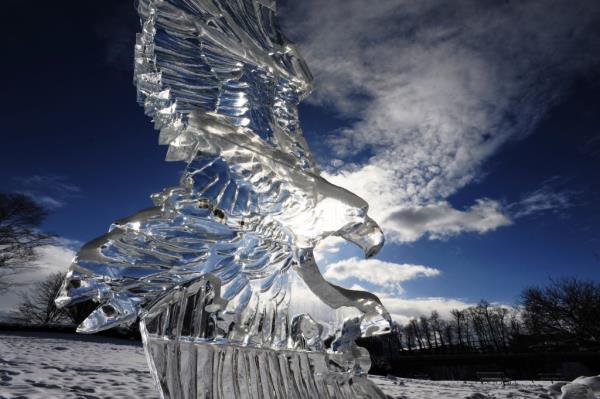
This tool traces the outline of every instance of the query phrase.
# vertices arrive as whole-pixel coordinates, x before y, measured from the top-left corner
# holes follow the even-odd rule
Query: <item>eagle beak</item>
[[[376,222],[368,216],[366,216],[364,222],[346,232],[340,234],[341,237],[353,243],[362,249],[367,259],[375,256],[380,251],[384,244],[385,240],[383,232]]]

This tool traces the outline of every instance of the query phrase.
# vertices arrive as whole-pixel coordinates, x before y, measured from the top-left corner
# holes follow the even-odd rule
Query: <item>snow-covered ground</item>
[[[47,333],[0,333],[0,399],[59,399],[134,398],[153,399],[157,398],[141,345],[134,342],[102,337]],[[405,399],[509,399],[547,399],[554,398],[549,390],[549,384],[534,384],[526,382],[510,385],[467,383],[461,382],[437,382],[372,376],[373,380],[392,398]],[[589,399],[589,396],[569,396],[569,399]]]
[[[158,399],[145,359],[142,346],[122,340],[91,336],[76,336],[77,340],[73,340],[73,335],[65,334],[24,333],[6,335],[0,332],[0,399],[54,399],[139,398]]]
[[[504,386],[497,383],[489,383],[483,384],[472,382],[444,381],[432,381],[405,379],[397,379],[372,376],[371,379],[387,394],[393,398],[402,399],[451,399],[455,398],[462,399],[476,399],[533,398],[537,399],[544,398],[552,398],[552,396],[543,396],[548,394],[548,384],[543,383],[539,384],[532,384],[531,381],[523,382],[523,381]]]

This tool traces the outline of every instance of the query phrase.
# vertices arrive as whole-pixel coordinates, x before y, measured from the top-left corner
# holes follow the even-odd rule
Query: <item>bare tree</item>
[[[516,307],[512,309],[510,316],[510,333],[512,337],[523,334],[523,329],[521,317],[521,310]]]
[[[484,323],[484,330],[488,339],[488,344],[493,346],[496,350],[500,350],[500,345],[498,337],[496,321],[492,309],[487,301],[483,300],[477,305],[478,313],[482,316]]]
[[[427,343],[427,347],[428,349],[432,349],[433,348],[432,337],[432,330],[428,318],[422,315],[419,319],[419,324],[422,334],[425,338]]]
[[[67,273],[53,273],[44,280],[36,284],[29,290],[22,294],[23,302],[18,306],[18,310],[13,313],[13,318],[26,324],[39,325],[43,326],[73,322],[68,312],[62,309],[57,308],[54,301],[60,290],[63,281]]]
[[[26,269],[36,258],[35,248],[48,243],[50,236],[39,231],[38,228],[46,217],[47,213],[42,207],[27,196],[22,194],[8,194],[0,193],[0,292],[6,291],[11,285],[10,278],[16,274]]]
[[[471,312],[465,310],[464,312],[463,310],[464,318],[464,332],[467,345],[469,349],[474,349],[473,334]]]
[[[414,329],[411,322],[403,327],[404,333],[405,344],[409,352],[412,352],[413,349],[416,349],[416,337]]]
[[[581,342],[600,342],[600,283],[569,278],[554,281],[546,288],[533,287],[525,289],[522,295],[523,307],[523,318],[526,326],[531,333],[543,335],[552,335],[558,338],[573,338]]]
[[[464,338],[465,334],[464,324],[465,322],[465,312],[454,308],[451,312],[453,319],[454,329],[456,333],[456,338],[457,336],[459,346],[463,346],[465,342]]]
[[[424,344],[422,336],[420,329],[419,324],[415,319],[411,319],[410,321],[410,325],[412,328],[412,330],[418,346],[418,349],[422,351]]]
[[[473,332],[476,338],[476,342],[478,343],[478,348],[482,350],[487,351],[494,347],[493,342],[489,333],[488,324],[486,318],[486,310],[484,305],[481,303],[476,306],[468,309]]]
[[[498,306],[493,308],[493,315],[492,317],[495,323],[498,334],[500,344],[503,350],[506,350],[510,339],[509,334],[509,328],[508,324],[509,320],[509,311],[506,307],[502,307]]]
[[[390,337],[393,339],[391,347],[394,348],[395,345],[397,347],[399,351],[403,351],[404,350],[403,345],[403,330],[402,326],[398,323],[394,321],[392,323]]]
[[[443,334],[447,343],[447,345],[451,347],[454,346],[455,342],[455,336],[454,328],[452,324],[448,322],[444,322],[444,327]]]
[[[431,313],[429,320],[432,331],[435,344],[436,348],[438,347],[438,342],[440,347],[445,347],[444,336],[444,331],[446,323],[440,316],[438,312],[434,310]]]

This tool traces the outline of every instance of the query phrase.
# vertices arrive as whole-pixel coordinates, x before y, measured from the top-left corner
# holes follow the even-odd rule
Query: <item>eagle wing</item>
[[[134,81],[138,88],[139,100],[160,131],[160,143],[169,145],[168,160],[191,160],[195,156],[198,131],[190,128],[191,114],[221,115],[221,120],[233,127],[247,128],[267,144],[295,157],[294,165],[309,171],[316,171],[314,161],[298,124],[297,105],[312,89],[312,77],[306,65],[293,44],[280,33],[275,19],[275,0],[138,0],[138,12],[142,19],[142,32],[138,34],[135,52],[135,68]]]

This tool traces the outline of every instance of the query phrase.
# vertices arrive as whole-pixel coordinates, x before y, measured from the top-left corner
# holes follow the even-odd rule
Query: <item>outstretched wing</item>
[[[84,245],[75,258],[57,303],[62,306],[72,306],[83,303],[94,306],[94,310],[79,327],[78,331],[90,333],[134,322],[157,299],[198,278],[210,278],[219,293],[209,313],[218,314],[218,336],[242,342],[251,340],[261,344],[284,341],[287,322],[285,308],[289,299],[287,273],[293,262],[290,241],[278,223],[258,217],[239,218],[229,217],[201,193],[181,187],[174,187],[154,196],[156,206],[115,222],[108,233]],[[236,183],[236,179],[215,162],[206,166],[224,175],[216,184],[221,187]]]
[[[275,20],[275,0],[138,0],[138,11],[142,19],[143,28],[137,39],[135,54],[135,82],[138,88],[139,100],[160,131],[160,144],[170,144],[167,160],[191,160],[196,152],[196,133],[189,130],[190,115],[195,112],[221,115],[231,126],[248,128],[263,140],[283,152],[295,155],[295,165],[312,172],[315,164],[298,124],[297,103],[311,91],[312,76],[293,44],[280,33]]]

